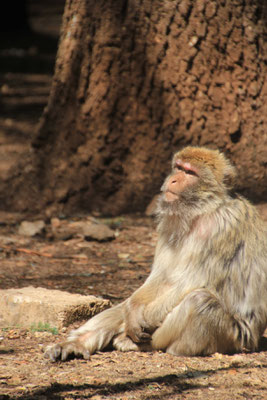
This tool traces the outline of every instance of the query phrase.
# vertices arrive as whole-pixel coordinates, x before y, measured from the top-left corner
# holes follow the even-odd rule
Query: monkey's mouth
[[[175,193],[168,190],[164,193],[164,197],[167,202],[172,202],[178,199],[178,194]]]

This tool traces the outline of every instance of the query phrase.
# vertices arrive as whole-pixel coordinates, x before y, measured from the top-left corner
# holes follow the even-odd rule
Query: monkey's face
[[[166,202],[171,203],[179,199],[182,193],[188,192],[192,191],[192,188],[198,184],[199,180],[199,172],[196,166],[195,166],[189,162],[185,162],[180,159],[174,160],[173,170],[172,174],[167,177],[161,189],[163,193],[163,197]]]
[[[188,147],[183,150],[175,154],[172,163],[172,173],[166,179],[161,189],[162,195],[158,204],[158,215],[165,214],[173,215],[174,214],[179,215],[184,218],[185,208],[190,210],[190,216],[194,208],[198,212],[211,201],[215,199],[220,202],[227,192],[229,184],[228,183],[235,174],[235,170],[227,160],[218,151],[193,147]]]

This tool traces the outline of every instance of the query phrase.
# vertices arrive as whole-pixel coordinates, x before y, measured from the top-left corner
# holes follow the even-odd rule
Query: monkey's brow
[[[177,159],[176,161],[175,159],[175,166],[179,166],[181,168],[186,172],[192,172],[198,175],[198,171],[196,167],[193,166],[190,162],[182,161],[181,159]]]

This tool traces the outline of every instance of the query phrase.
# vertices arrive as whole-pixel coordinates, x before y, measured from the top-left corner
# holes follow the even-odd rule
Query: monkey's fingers
[[[90,358],[90,354],[88,350],[78,342],[76,341],[71,341],[73,342],[68,342],[60,343],[55,345],[51,345],[47,346],[44,353],[44,357],[48,359],[52,362],[56,362],[57,360],[66,361],[70,355],[81,356],[85,359],[87,360]]]
[[[139,336],[139,342],[143,342],[141,343],[151,341],[151,336],[148,332],[144,332],[143,330]]]
[[[128,336],[136,343],[140,343],[147,342],[151,340],[151,336],[149,333],[145,332],[140,329],[137,329],[127,332],[127,336]]]

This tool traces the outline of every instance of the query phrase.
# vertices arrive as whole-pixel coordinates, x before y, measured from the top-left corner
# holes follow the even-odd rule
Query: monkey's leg
[[[50,359],[53,362],[59,359],[65,361],[70,354],[78,355],[82,355],[84,359],[89,359],[90,355],[99,350],[101,350],[108,346],[112,339],[124,331],[124,320],[123,316],[124,302],[114,307],[104,311],[92,318],[79,328],[71,332],[66,342],[48,346],[45,351],[45,357]]]
[[[161,349],[175,355],[186,355],[190,356],[199,355],[207,355],[215,352],[228,353],[241,350],[244,344],[244,341],[249,340],[250,332],[248,325],[243,321],[239,321],[227,312],[222,306],[219,300],[207,290],[203,289],[197,289],[185,296],[181,303],[172,310],[165,319],[162,324],[154,333],[152,337],[152,347],[155,349]]]

